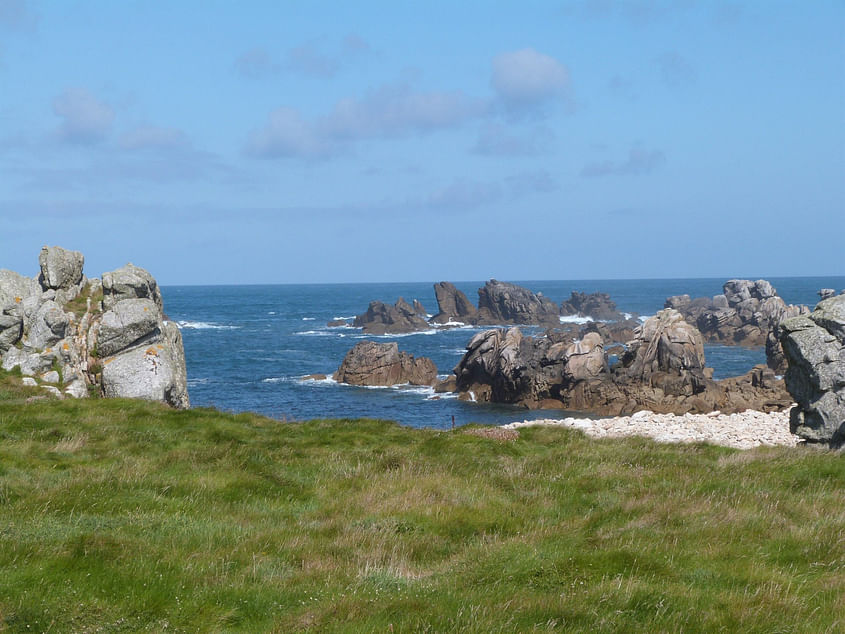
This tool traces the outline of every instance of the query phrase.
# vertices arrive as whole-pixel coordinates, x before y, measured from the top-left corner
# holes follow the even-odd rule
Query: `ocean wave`
[[[560,323],[564,323],[585,324],[594,321],[593,318],[588,316],[584,317],[576,315],[572,315],[570,316],[560,316],[559,319]]]
[[[277,313],[274,311],[270,311],[266,314],[270,315],[274,315]]]
[[[354,315],[350,316],[334,316],[332,320],[334,321],[341,320],[348,320],[353,319],[357,316]]]
[[[302,321],[313,321],[317,318],[311,317],[302,317]]]
[[[353,338],[360,339],[388,339],[420,335],[436,335],[439,331],[436,329],[432,329],[428,330],[406,333],[389,333],[380,335],[368,334],[357,335]]]
[[[333,378],[332,373],[328,373],[325,379],[319,379],[309,378],[313,375],[308,375],[296,377],[283,377],[264,379],[263,382],[285,382],[293,380],[301,385],[320,386],[340,386],[348,388],[357,388],[369,390],[386,391],[391,391],[406,394],[410,394],[422,396],[427,400],[448,399],[458,398],[456,393],[436,393],[433,386],[418,386],[407,383],[384,386],[373,386],[355,385],[344,383],[340,383]],[[449,375],[443,375],[444,378]]]
[[[314,375],[305,375],[296,377],[295,379],[298,384],[305,385],[337,385],[338,383],[333,377],[333,373],[326,374],[326,379],[321,379],[309,378]]]
[[[210,322],[184,320],[180,320],[175,322],[179,328],[190,329],[208,329],[227,330],[240,329],[241,326],[218,324]]]

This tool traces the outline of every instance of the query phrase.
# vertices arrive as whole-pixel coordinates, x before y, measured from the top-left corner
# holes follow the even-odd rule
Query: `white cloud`
[[[297,109],[283,107],[273,111],[264,127],[253,132],[247,144],[247,153],[262,158],[297,157],[312,159],[323,158],[345,151],[350,144],[360,140],[428,133],[457,126],[486,110],[486,104],[480,100],[473,99],[460,92],[416,92],[406,84],[393,84],[381,87],[363,98],[347,98],[339,100],[327,115],[311,121],[305,119]]]
[[[243,76],[252,79],[257,79],[269,76],[278,73],[282,67],[273,61],[270,55],[265,49],[258,47],[247,51],[236,59],[234,65],[236,70]]]
[[[122,135],[119,142],[121,147],[128,150],[151,149],[164,149],[185,148],[190,145],[186,134],[179,129],[147,125],[143,125],[130,130]]]
[[[659,150],[649,150],[639,145],[635,145],[630,149],[627,159],[623,161],[604,161],[586,165],[581,171],[581,175],[587,177],[596,177],[630,175],[640,175],[649,173],[665,163],[665,154]]]
[[[281,107],[270,113],[267,124],[262,128],[253,132],[248,141],[246,150],[249,155],[261,158],[272,158],[295,157],[312,159],[323,158],[333,153],[335,149],[328,139],[322,138],[315,130],[312,124],[304,120],[301,114],[293,108]]]
[[[570,80],[568,69],[558,60],[530,48],[504,53],[494,58],[493,62],[492,87],[506,106],[513,108],[532,107],[556,97],[567,96]]]
[[[58,130],[58,136],[62,141],[73,144],[91,144],[98,143],[106,139],[110,132],[115,115],[114,111],[109,105],[95,97],[85,89],[77,88],[69,88],[53,99],[53,112],[64,120]]]
[[[547,151],[554,139],[554,133],[550,128],[539,126],[526,132],[520,131],[514,132],[511,127],[498,123],[492,122],[482,126],[472,151],[477,154],[492,156],[530,156],[540,154]]]

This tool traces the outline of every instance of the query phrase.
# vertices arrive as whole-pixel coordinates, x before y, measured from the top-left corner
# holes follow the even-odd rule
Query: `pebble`
[[[502,426],[506,429],[534,426],[559,426],[578,429],[593,437],[647,436],[659,442],[678,443],[703,442],[740,449],[749,449],[760,446],[797,446],[802,440],[789,432],[789,408],[781,412],[767,413],[753,410],[732,414],[723,414],[717,411],[705,414],[661,414],[648,411],[639,411],[632,415],[601,419],[572,418],[531,420],[512,423]]]

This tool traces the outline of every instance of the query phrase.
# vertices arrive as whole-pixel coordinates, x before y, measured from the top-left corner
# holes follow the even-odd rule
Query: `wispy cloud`
[[[264,47],[256,47],[242,54],[235,60],[234,67],[239,74],[250,79],[262,79],[284,72],[289,72],[305,76],[322,79],[329,79],[334,77],[347,65],[353,61],[372,52],[369,43],[356,34],[349,34],[338,45],[326,46],[317,41],[308,41],[287,50],[283,54],[275,56]]]
[[[581,175],[585,177],[596,177],[637,175],[648,174],[663,164],[666,160],[663,152],[659,150],[649,150],[640,145],[636,145],[630,149],[627,159],[620,161],[605,161],[588,164],[581,170]]]
[[[53,99],[53,112],[63,120],[57,131],[58,138],[62,141],[71,144],[89,145],[102,142],[109,136],[115,116],[114,110],[107,104],[99,99],[83,88],[69,88]]]
[[[457,126],[485,110],[486,104],[461,92],[418,92],[406,83],[384,85],[360,98],[346,98],[338,101],[327,115],[308,121],[298,110],[286,107],[278,108],[269,115],[267,123],[250,135],[246,148],[247,154],[261,158],[298,157],[311,159],[322,158],[347,151],[350,144],[363,139],[399,137],[411,134],[422,134]]]
[[[662,78],[665,84],[674,88],[680,87],[694,83],[697,78],[697,71],[693,65],[676,51],[669,51],[658,56],[655,60],[657,64]]]
[[[555,98],[569,98],[570,82],[569,72],[566,66],[554,58],[530,48],[503,53],[494,58],[491,84],[498,97],[507,108],[514,110],[534,108]]]
[[[516,130],[512,127],[496,122],[492,122],[482,125],[472,151],[477,154],[492,156],[531,156],[541,154],[548,151],[555,138],[554,132],[550,128],[543,126],[537,126],[527,131]]]

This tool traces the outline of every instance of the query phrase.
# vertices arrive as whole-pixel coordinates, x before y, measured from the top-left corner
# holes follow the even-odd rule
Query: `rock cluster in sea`
[[[517,404],[532,408],[558,408],[602,414],[622,414],[644,409],[666,412],[742,411],[749,408],[767,410],[781,408],[792,402],[782,383],[766,366],[758,366],[745,375],[717,382],[712,379],[712,370],[706,367],[701,333],[676,310],[666,308],[637,328],[620,362],[611,367],[601,334],[590,331],[578,340],[552,331],[537,337],[524,336],[518,328],[489,330],[476,334],[467,345],[467,351],[454,370],[457,391],[465,400]]]
[[[336,381],[352,385],[367,386],[388,386],[402,384],[425,386],[433,386],[437,379],[437,369],[433,362],[425,357],[417,358],[403,351],[399,352],[397,342],[381,343],[362,341],[354,346],[346,355],[341,365],[332,378]]]
[[[104,274],[101,279],[88,279],[83,273],[84,257],[80,252],[45,246],[39,256],[40,274],[34,279],[6,270],[0,270],[0,361],[4,370],[19,368],[29,384],[41,385],[58,396],[85,397],[92,392],[108,397],[130,397],[161,401],[177,408],[187,408],[189,404],[183,344],[179,328],[165,318],[161,295],[155,280],[146,270],[131,264]]]
[[[789,366],[785,376],[786,386],[798,404],[791,410],[790,425],[792,432],[811,442],[824,442],[836,447],[845,445],[845,295],[830,296],[818,303],[812,313],[786,320],[779,326],[780,340]]]
[[[776,289],[766,280],[752,280],[732,279],[723,284],[723,294],[708,298],[690,299],[690,295],[668,297],[664,307],[679,310],[686,320],[697,327],[707,341],[732,345],[755,346],[766,346],[767,360],[769,367],[781,374],[787,369],[777,334],[777,327],[785,319],[809,312],[806,306],[787,305],[777,294]]]

